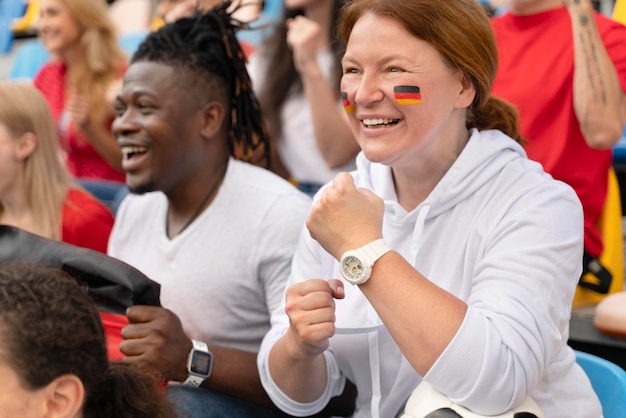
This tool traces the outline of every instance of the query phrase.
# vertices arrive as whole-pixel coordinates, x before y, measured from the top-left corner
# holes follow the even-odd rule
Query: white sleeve
[[[262,341],[257,360],[261,383],[271,399],[283,412],[295,416],[305,416],[312,415],[320,411],[327,405],[331,398],[342,393],[345,387],[346,379],[340,370],[332,350],[328,349],[323,353],[326,363],[328,380],[325,391],[318,400],[305,404],[297,402],[288,397],[274,382],[269,371],[269,354],[274,345],[285,333],[289,327],[289,320],[284,308],[285,301],[283,296],[281,304],[271,315],[271,328]],[[320,266],[319,253],[320,248],[315,241],[310,238],[308,231],[304,227],[292,265],[292,274],[287,287],[297,282],[305,280],[311,277],[323,277],[319,275],[309,275],[302,277],[303,271],[311,272]]]

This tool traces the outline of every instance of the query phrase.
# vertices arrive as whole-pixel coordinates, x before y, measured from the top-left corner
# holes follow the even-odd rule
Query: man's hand
[[[120,344],[120,351],[126,356],[124,361],[148,365],[158,371],[164,380],[184,381],[188,375],[186,364],[188,355],[192,347],[192,342],[184,333],[180,320],[173,312],[161,307],[137,305],[127,309],[126,314],[130,324],[122,329],[123,340]]]

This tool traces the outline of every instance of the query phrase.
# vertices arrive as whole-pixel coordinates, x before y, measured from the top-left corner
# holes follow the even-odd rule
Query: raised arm
[[[329,168],[335,168],[343,166],[353,160],[359,149],[358,145],[351,131],[344,110],[339,106],[336,93],[319,66],[316,58],[321,42],[321,26],[304,16],[299,16],[288,24],[288,30],[287,41],[293,50],[294,64],[302,80],[305,94],[309,102],[312,114],[313,126],[317,145]]]
[[[118,171],[122,172],[122,156],[120,148],[110,128],[102,122],[94,120],[90,115],[91,109],[87,98],[74,91],[70,93],[68,98],[67,107],[76,128],[79,129],[102,158],[112,167]]]
[[[594,11],[590,0],[565,0],[564,3],[568,10],[572,21],[574,53],[575,57],[574,82],[574,109],[580,124],[581,130],[589,146],[596,149],[606,149],[611,147],[621,138],[626,120],[626,97],[622,89],[616,69],[608,54],[599,32],[594,15]]]

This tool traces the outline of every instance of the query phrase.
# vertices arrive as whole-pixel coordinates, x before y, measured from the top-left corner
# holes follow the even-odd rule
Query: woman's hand
[[[290,320],[290,328],[286,339],[295,357],[301,357],[303,352],[306,357],[314,357],[327,349],[329,345],[329,340],[335,333],[335,299],[342,299],[344,295],[343,282],[333,279],[327,281],[320,279],[311,279],[291,286],[287,289],[285,310]]]
[[[287,43],[292,50],[294,65],[297,71],[301,74],[311,70],[311,66],[317,68],[316,56],[321,47],[321,27],[314,21],[303,16],[298,16],[286,22],[287,28]]]
[[[353,177],[347,173],[339,173],[324,192],[319,201],[315,203],[307,219],[306,224],[312,237],[319,242],[324,249],[339,260],[344,252],[358,248],[382,237],[382,225],[384,210],[384,201],[367,189],[356,187]]]
[[[90,113],[91,107],[88,99],[86,96],[82,95],[75,90],[71,90],[69,93],[66,105],[66,109],[74,126],[83,131],[88,130],[91,123]]]

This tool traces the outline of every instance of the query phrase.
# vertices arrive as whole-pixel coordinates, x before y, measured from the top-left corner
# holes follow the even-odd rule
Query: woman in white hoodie
[[[576,365],[574,352],[566,345],[572,298],[581,270],[583,226],[581,205],[572,189],[544,173],[540,165],[528,160],[521,144],[514,107],[489,95],[497,64],[497,51],[486,13],[476,0],[355,0],[346,7],[338,29],[347,46],[343,62],[342,93],[351,128],[361,148],[355,173],[341,173],[318,194],[293,261],[292,275],[283,306],[274,314],[272,330],[267,334],[257,359],[262,381],[272,400],[288,414],[303,416],[318,411],[351,380],[359,389],[354,417],[392,417],[422,378],[454,401],[478,414],[495,415],[518,406],[528,395],[538,403],[546,417],[601,417],[600,405],[584,372]]]

